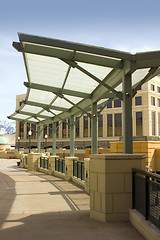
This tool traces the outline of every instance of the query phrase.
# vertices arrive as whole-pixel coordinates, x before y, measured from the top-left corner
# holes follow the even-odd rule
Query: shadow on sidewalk
[[[39,240],[43,239],[44,240],[70,240],[74,239],[78,240],[87,239],[98,240],[96,239],[105,240],[136,240],[141,240],[145,239],[127,222],[123,223],[103,223],[89,219],[89,211],[79,211],[75,212],[71,211],[68,212],[66,211],[58,213],[52,212],[40,214],[31,215],[23,218],[19,218],[14,220],[8,220],[6,223],[6,228],[0,231],[0,239],[3,240]],[[20,225],[14,226],[16,222]]]
[[[16,196],[15,183],[15,181],[7,175],[1,172],[0,173],[0,228],[5,221],[9,213]]]

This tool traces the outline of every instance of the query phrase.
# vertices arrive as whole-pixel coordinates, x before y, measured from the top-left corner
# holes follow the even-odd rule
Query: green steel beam
[[[47,111],[51,112],[55,117],[56,115],[59,119],[60,120],[63,122],[65,120],[63,119],[62,118],[58,116],[50,110]],[[67,121],[66,124],[68,125]],[[54,118],[53,119],[54,121]]]
[[[36,102],[26,100],[26,101],[23,102],[27,105],[35,106],[40,107],[41,107],[46,110],[47,109],[57,110],[58,111],[69,112],[69,109],[61,107],[51,105],[45,104],[43,104]]]
[[[113,98],[117,98],[116,97],[115,93],[108,93],[104,94],[102,97],[101,95],[101,99]]]
[[[124,153],[128,153],[132,154],[133,152],[133,134],[132,117],[132,83],[131,74],[125,75],[124,73],[123,75],[122,81],[123,85],[123,151]]]
[[[92,133],[92,142],[91,146],[92,144],[92,150],[91,148],[92,154],[97,154],[97,142],[98,138],[97,123],[97,105],[96,103],[92,103],[92,116],[93,116],[91,121],[92,121],[91,129]]]
[[[52,125],[52,146],[53,156],[56,156],[56,122],[53,122]]]
[[[57,39],[47,38],[42,37],[38,36],[30,35],[22,33],[18,33],[19,39],[22,42],[27,42],[32,43],[49,46],[61,48],[68,49],[76,51],[94,54],[110,57],[126,60],[131,60],[133,59],[133,55],[127,52],[126,52],[100,47],[90,45],[82,44],[74,42],[66,41]]]
[[[121,83],[122,76],[122,72],[121,70],[117,70],[113,69],[103,80],[103,82],[107,83],[109,85],[113,88],[114,88]],[[98,85],[96,89],[92,92],[92,101],[95,102],[99,102],[97,101],[101,100],[101,96],[106,96],[104,95],[110,94],[110,90],[109,90],[102,85]]]
[[[74,117],[72,114],[70,117],[70,155],[71,157],[74,156]]]
[[[14,117],[8,117],[8,119],[19,121],[26,123],[37,124],[37,122],[32,121],[25,119],[26,120]]]
[[[73,56],[73,51],[64,49],[50,47],[42,45],[35,45],[28,43],[23,43],[23,47],[21,47],[21,44],[17,42],[13,42],[13,46],[17,51],[21,52],[28,53],[45,56],[51,57],[55,57],[61,59],[75,60],[76,61],[85,63],[90,64],[98,65],[113,68],[117,68],[122,69],[123,65],[122,61],[102,56],[92,55],[94,54],[88,54],[80,52],[75,52],[74,59]]]
[[[55,57],[69,60],[73,60],[73,58],[71,52],[66,50],[60,49],[50,48],[45,46],[41,46],[35,45],[28,43],[24,43],[23,49],[20,44],[21,43],[15,42],[13,42],[13,46],[17,51],[22,52],[35,54],[48,56],[51,57]],[[160,66],[160,51],[156,51],[154,52],[138,53],[134,55],[129,55],[132,57],[122,58],[120,59],[124,60],[128,60],[135,61],[136,63],[137,69],[141,69],[145,68],[156,67]],[[109,67],[113,68],[122,69],[123,65],[124,64],[120,61],[115,59],[101,57],[92,55],[89,54],[89,55],[79,52],[75,54],[74,60],[79,62],[83,62],[97,65]]]
[[[38,142],[37,144],[38,146],[37,145],[38,149],[38,153],[42,152],[41,151],[41,130],[39,125],[37,128],[37,138]]]
[[[148,68],[152,68],[159,67],[160,65],[160,58],[158,59],[152,59],[144,60],[136,61],[137,70],[138,69]]]
[[[68,99],[63,95],[59,94],[56,94],[61,98],[62,98],[71,104],[75,107],[77,108],[82,112],[86,114],[90,117],[90,114],[86,111],[80,107],[79,106],[79,105],[74,103]]]
[[[109,90],[116,94],[116,96],[122,100],[122,94],[121,92],[117,92],[116,90],[107,84],[103,81],[102,81],[98,78],[89,72],[85,69],[80,66],[75,62],[74,61],[70,61],[63,59],[62,60],[72,67],[75,68],[76,68],[91,78],[97,82],[102,85]]]
[[[34,83],[24,82],[24,85],[28,88],[40,90],[45,91],[51,92],[55,94],[62,94],[78,97],[89,99],[91,99],[91,94],[84,93],[82,92],[76,91],[65,89],[60,88],[52,87],[45,85],[38,84]]]
[[[107,100],[101,104],[97,105],[97,108],[101,107],[101,108],[98,112],[99,115],[109,103],[113,101],[114,98],[111,98]]]

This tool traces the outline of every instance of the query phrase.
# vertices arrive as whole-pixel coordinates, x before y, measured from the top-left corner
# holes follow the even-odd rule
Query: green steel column
[[[70,117],[70,156],[74,156],[74,117],[72,114]]]
[[[54,157],[56,154],[56,122],[53,122],[52,127],[52,150]]]
[[[124,73],[122,78],[123,90],[123,152],[126,153],[133,153],[133,135],[132,118],[132,81],[131,74],[125,75]]]
[[[38,144],[37,148],[38,146],[38,153],[42,152],[41,151],[41,133],[40,126],[38,126],[37,128],[37,132]]]
[[[93,115],[92,119],[91,123],[92,122],[91,128],[92,134],[92,145],[91,143],[92,147],[92,154],[97,154],[97,138],[98,140],[97,133],[97,103],[92,103],[92,117]]]

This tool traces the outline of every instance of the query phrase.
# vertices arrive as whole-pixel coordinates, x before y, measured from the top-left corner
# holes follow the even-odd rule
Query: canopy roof
[[[18,110],[13,113],[9,118],[15,120],[39,124],[37,125],[47,124],[68,118],[73,115],[89,114],[92,103],[96,103],[103,109],[109,102],[116,98],[123,99],[122,82],[123,75],[132,74],[132,92],[134,96],[141,85],[160,73],[159,67],[160,65],[160,51],[133,54],[125,52],[109,49],[54,39],[30,35],[19,33],[19,42],[13,42],[13,45],[18,51],[23,53],[24,60],[28,79],[24,84],[28,88],[25,100]]]

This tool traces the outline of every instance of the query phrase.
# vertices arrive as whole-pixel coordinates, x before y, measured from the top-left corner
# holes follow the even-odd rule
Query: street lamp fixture
[[[18,136],[17,140],[18,138],[18,150],[19,152],[20,144],[19,146],[20,142],[20,137]]]
[[[49,135],[45,134],[45,152],[47,152],[47,140],[48,136]]]
[[[29,137],[29,154],[31,151],[31,139],[32,131],[30,129],[28,133]]]

